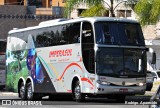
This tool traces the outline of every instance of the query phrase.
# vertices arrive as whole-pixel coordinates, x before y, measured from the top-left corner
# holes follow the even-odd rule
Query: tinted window
[[[152,77],[152,76],[151,72],[147,72],[147,77]]]
[[[93,44],[94,43],[94,39],[92,25],[90,23],[86,22],[84,22],[82,28],[82,43],[84,44],[88,43]]]
[[[47,30],[42,30],[44,31],[46,31],[42,33],[37,35],[36,38],[36,47],[45,47],[52,46],[61,45],[68,44],[79,43],[80,41],[80,23],[71,23],[73,24],[68,24],[64,25],[51,27],[46,29]]]
[[[79,43],[80,41],[80,23],[71,23],[73,24],[68,24],[63,26],[63,34],[66,41],[71,44],[74,43]]]
[[[144,45],[144,40],[140,25],[139,24],[125,23],[106,22],[99,22],[95,23],[96,40],[97,42],[95,43],[102,44],[110,44],[127,45]]]
[[[125,76],[131,77],[138,76],[144,76],[145,74],[146,68],[146,60],[144,60],[145,56],[145,54],[142,50],[138,49],[131,49],[113,48],[99,48],[97,52],[97,57],[96,55],[97,61],[97,74],[100,75],[105,75],[114,77]]]
[[[91,23],[87,22],[83,22],[82,27],[82,52],[83,60],[85,67],[86,68],[88,72],[93,73],[95,73],[95,67],[94,63],[95,65],[95,59],[94,61],[95,56],[94,49],[94,40],[93,31]]]
[[[157,75],[153,72],[152,71],[152,76],[156,77]]]
[[[2,53],[3,55],[6,51],[6,42],[4,41],[0,41],[0,53],[1,51],[0,55]]]
[[[160,77],[160,72],[157,72],[158,77]]]

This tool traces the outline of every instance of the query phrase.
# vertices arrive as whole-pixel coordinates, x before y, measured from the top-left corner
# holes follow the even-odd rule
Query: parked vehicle
[[[6,83],[6,76],[5,63],[6,59],[5,55],[6,47],[6,41],[4,40],[0,40],[0,89],[3,89],[5,87]]]
[[[160,81],[160,70],[152,70],[151,72],[153,76],[155,82],[156,81]]]
[[[149,108],[160,108],[160,85],[157,90],[153,96],[152,96],[150,100],[151,104],[150,103]],[[156,103],[156,104],[155,105],[155,103]]]
[[[153,86],[154,79],[152,73],[149,71],[147,71],[146,82],[146,91],[151,91],[151,90]]]

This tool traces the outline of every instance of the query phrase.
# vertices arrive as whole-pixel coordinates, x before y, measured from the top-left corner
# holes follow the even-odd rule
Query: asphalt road
[[[21,107],[22,104],[24,108],[25,107],[28,107],[29,104],[29,107],[44,107],[61,108],[70,108],[74,107],[79,108],[148,108],[149,106],[145,104],[145,102],[149,102],[150,98],[150,96],[132,96],[126,97],[126,99],[125,103],[120,103],[114,100],[109,99],[105,98],[86,98],[86,101],[84,102],[79,103],[74,101],[71,99],[64,99],[63,97],[59,99],[53,100],[53,101],[48,99],[48,97],[44,97],[42,100],[36,101],[28,101],[30,102],[21,100],[20,99],[16,93],[8,92],[4,91],[0,91],[0,104],[2,107],[6,107],[6,105],[2,105],[2,100],[4,103],[6,100],[11,102],[12,105],[8,106],[11,107]],[[142,103],[141,104],[137,104],[137,102]],[[143,104],[143,102],[144,102],[144,106]]]

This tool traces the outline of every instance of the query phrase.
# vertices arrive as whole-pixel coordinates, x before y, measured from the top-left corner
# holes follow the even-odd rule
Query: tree
[[[105,0],[67,0],[66,5],[65,12],[65,16],[69,16],[71,12],[74,8],[74,7],[78,7],[78,5],[81,5],[79,4],[84,3],[88,5],[89,6],[89,10],[85,12],[83,12],[83,15],[84,15],[84,13],[88,13],[87,15],[85,14],[86,15],[87,17],[89,13],[87,12],[91,12],[90,15],[93,16],[94,16],[93,14],[94,12],[96,17],[98,15],[99,17],[101,11],[103,14],[101,14],[102,17],[106,11],[102,10],[105,8],[104,5],[105,4],[109,5],[108,6],[108,11],[110,11],[110,15],[111,17],[115,17],[114,9],[120,4],[118,4],[115,8],[114,5],[115,1],[120,2],[118,3],[126,2],[123,0],[110,0],[108,4],[108,2],[105,2]],[[133,3],[137,0],[127,0],[127,2]],[[101,8],[100,6],[101,3]]]
[[[21,62],[25,57],[26,55],[26,51],[25,50],[21,50],[19,49],[24,49],[26,45],[26,44],[21,45],[19,44],[15,45],[17,46],[12,45],[12,51],[13,49],[12,54],[12,55],[15,60],[17,60],[18,64],[18,66],[16,70],[16,72],[18,72],[22,69]]]
[[[160,0],[139,0],[139,1],[135,7],[135,9],[134,7],[136,13],[137,13],[139,21],[140,21],[142,25],[153,24],[157,23],[160,19],[160,13],[159,15],[160,9]]]
[[[108,13],[108,9],[107,11],[106,9],[102,4],[98,4],[98,5],[91,6],[90,8],[86,10],[81,13],[81,16],[89,17],[96,16],[105,16],[106,13]]]
[[[66,2],[65,15],[66,16],[70,16],[71,11],[75,8],[73,7],[79,7],[77,6],[83,3],[87,4],[89,7],[89,8],[92,7],[92,8],[90,9],[95,9],[93,7],[94,7],[98,8],[96,7],[97,3],[99,5],[100,4],[104,4],[105,3],[104,0],[69,0]],[[111,16],[114,16],[113,12],[111,11],[113,11],[112,7],[113,9],[113,4],[114,0],[110,0],[111,6],[110,4],[111,10],[110,8]]]

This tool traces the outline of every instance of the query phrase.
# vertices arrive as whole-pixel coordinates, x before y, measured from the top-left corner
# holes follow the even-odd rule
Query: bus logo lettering
[[[49,58],[54,57],[68,56],[72,56],[72,49],[67,49],[65,50],[58,50],[50,51],[49,56]]]

